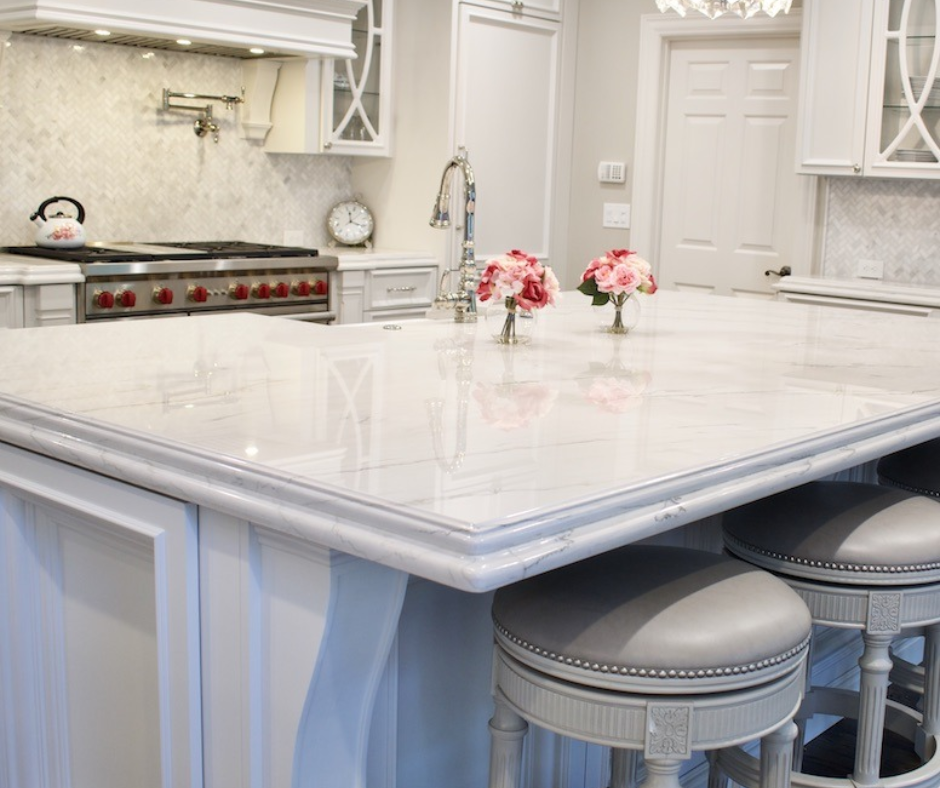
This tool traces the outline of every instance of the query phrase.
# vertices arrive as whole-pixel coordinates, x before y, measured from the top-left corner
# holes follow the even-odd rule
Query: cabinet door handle
[[[402,292],[412,292],[416,290],[416,286],[398,286],[396,287],[387,287],[387,293]]]
[[[860,173],[862,169],[860,164],[854,164],[853,167],[853,172],[856,174]]]

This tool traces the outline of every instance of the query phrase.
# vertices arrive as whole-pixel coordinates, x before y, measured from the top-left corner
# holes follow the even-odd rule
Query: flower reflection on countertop
[[[618,249],[608,251],[603,256],[593,259],[583,273],[577,290],[592,297],[592,306],[602,306],[610,302],[614,304],[615,310],[613,322],[607,326],[606,331],[615,334],[624,334],[634,327],[639,318],[639,302],[633,302],[635,306],[629,319],[624,320],[623,312],[625,304],[638,292],[650,295],[656,292],[657,288],[650,263],[630,250]]]
[[[552,409],[557,398],[557,391],[544,384],[532,382],[511,382],[495,384],[478,382],[474,387],[473,396],[480,408],[481,416],[485,424],[507,431],[525,427],[533,421],[546,416]]]
[[[489,260],[479,282],[476,293],[481,303],[496,298],[503,299],[506,311],[500,332],[495,337],[500,344],[519,344],[528,341],[527,337],[519,336],[516,329],[517,309],[529,312],[554,303],[560,292],[559,282],[550,267],[542,265],[536,257],[520,250],[512,250],[503,255]]]

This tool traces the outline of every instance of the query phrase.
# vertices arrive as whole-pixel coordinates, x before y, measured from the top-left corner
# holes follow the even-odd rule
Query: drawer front
[[[419,268],[375,270],[368,273],[366,310],[398,309],[411,306],[430,306],[436,293],[437,267],[432,267]]]

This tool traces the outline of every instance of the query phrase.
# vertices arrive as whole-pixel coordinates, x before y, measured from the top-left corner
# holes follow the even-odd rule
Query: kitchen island
[[[461,609],[485,610],[485,591],[683,525],[736,505],[861,463],[940,434],[940,322],[792,305],[663,292],[643,299],[640,326],[623,338],[599,330],[613,315],[575,292],[531,321],[531,344],[506,347],[492,341],[500,325],[425,321],[330,327],[241,314],[0,333],[0,474],[4,608],[0,612],[3,719],[19,749],[5,777],[11,786],[41,772],[94,775],[103,733],[126,783],[162,785],[372,786],[414,781],[409,758],[484,761],[485,725],[436,697],[437,717],[467,729],[460,751],[414,753],[401,743],[422,726],[396,708],[413,652],[444,663],[456,686],[481,665],[443,637],[393,649],[407,588],[438,588]],[[108,727],[102,707],[119,721]]]

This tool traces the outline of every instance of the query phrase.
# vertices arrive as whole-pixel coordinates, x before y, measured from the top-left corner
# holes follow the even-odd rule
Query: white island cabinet
[[[426,320],[401,322],[394,332],[379,325],[325,326],[240,314],[26,329],[0,335],[0,675],[0,786],[191,787],[264,785],[272,788],[477,786],[486,784],[490,590],[693,521],[940,435],[940,374],[935,363],[940,321],[661,291],[645,301],[640,325],[624,338],[602,332],[589,300],[571,292],[535,319],[530,345],[498,346],[488,325]],[[550,785],[568,785],[563,771],[577,762],[548,734],[534,737],[529,753]],[[599,771],[587,785],[607,784]]]

